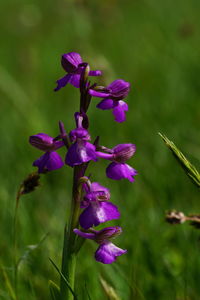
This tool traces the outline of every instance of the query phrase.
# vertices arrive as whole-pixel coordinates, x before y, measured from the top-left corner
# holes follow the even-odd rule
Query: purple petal
[[[72,75],[68,74],[58,80],[56,81],[57,83],[57,87],[53,90],[56,91],[57,91],[62,88],[65,87],[70,80],[71,76]]]
[[[62,57],[61,62],[62,66],[66,72],[71,73],[75,71],[78,67],[78,65],[82,63],[82,59],[79,53],[73,52],[69,52],[71,53],[63,54]]]
[[[64,162],[63,162],[61,157],[60,156],[57,152],[50,152],[49,155],[49,159],[46,164],[46,167],[48,171],[50,171],[61,168],[64,164]]]
[[[114,153],[114,161],[122,163],[124,163],[124,162],[132,157],[136,150],[136,146],[133,144],[119,144],[112,149]]]
[[[89,72],[89,76],[101,76],[102,74],[103,73],[99,70],[94,70]]]
[[[55,152],[46,152],[45,154],[40,157],[40,158],[35,161],[34,160],[33,166],[37,166],[38,167],[38,171],[39,173],[43,173],[47,171],[50,171],[55,170],[61,168],[64,164],[60,155]]]
[[[137,176],[137,171],[131,167],[127,164],[123,163],[117,163],[113,162],[107,167],[106,172],[107,177],[108,177],[115,180],[119,180],[125,178],[132,182],[135,180],[134,177],[136,174]]]
[[[124,99],[128,94],[130,90],[130,83],[120,79],[114,81],[109,85],[106,87],[112,91],[112,97],[119,99]]]
[[[79,137],[79,139],[87,141],[90,140],[90,136],[87,130],[83,128],[79,127],[81,128],[77,128],[71,131],[69,135],[70,135],[70,138],[72,142],[76,141]]]
[[[118,219],[120,216],[117,206],[116,206],[110,202],[92,202],[81,214],[79,220],[81,226],[85,229],[87,229],[93,226],[97,226],[102,223],[109,221],[109,220]]]
[[[108,198],[107,200],[111,199],[110,198],[110,193],[109,189],[101,185],[97,182],[93,182],[90,187],[90,191],[93,192],[98,191],[102,191],[106,194]]]
[[[45,152],[54,148],[54,142],[52,137],[44,133],[38,133],[38,134],[30,136],[29,141],[31,145]]]
[[[103,99],[102,101],[98,103],[96,107],[100,109],[105,110],[113,109],[115,106],[114,102],[115,102],[114,100],[107,98],[108,99]]]
[[[96,232],[95,241],[98,243],[102,243],[101,241],[105,242],[106,241],[119,235],[122,233],[122,228],[118,226],[113,226],[115,227],[108,227],[104,228],[101,230]]]
[[[119,122],[120,123],[125,121],[126,119],[126,117],[125,112],[128,111],[128,107],[127,103],[123,102],[125,101],[119,100],[117,105],[115,106],[113,110],[113,114],[115,117],[115,121]]]
[[[46,166],[46,164],[49,158],[49,153],[51,152],[47,152],[44,154],[36,160],[33,162],[33,166],[34,166],[38,167],[38,171],[39,173],[43,173],[47,171]]]
[[[91,89],[90,88],[89,93],[91,96],[103,98],[111,96],[109,95],[111,94],[106,92],[100,91],[98,91]]]
[[[106,264],[110,264],[116,261],[117,257],[122,255],[126,253],[127,251],[128,250],[124,250],[114,245],[114,244],[110,242],[106,242],[106,243],[101,244],[95,253],[95,259],[99,262]]]
[[[97,157],[95,151],[95,146],[92,144],[88,142],[84,141],[78,141],[71,145],[67,153],[66,158],[66,164],[73,167],[73,166],[83,164],[81,163],[87,162],[91,160],[97,161]]]
[[[80,81],[81,75],[79,74],[70,74],[70,76],[69,83],[75,87],[78,88],[80,87]]]
[[[90,239],[94,239],[95,237],[95,233],[87,233],[83,232],[78,229],[75,228],[73,231],[74,231],[74,233],[82,237],[83,238]]]
[[[84,112],[81,113],[77,112],[74,114],[76,125],[77,128],[82,127],[86,129],[89,127],[89,120],[87,114]]]

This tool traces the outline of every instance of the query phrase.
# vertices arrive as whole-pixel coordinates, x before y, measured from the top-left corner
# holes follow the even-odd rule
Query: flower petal
[[[65,87],[71,78],[71,76],[72,75],[69,74],[65,75],[65,76],[61,78],[56,81],[57,85],[57,87],[53,90],[56,91],[57,91],[62,88]]]
[[[126,119],[126,117],[125,112],[128,111],[128,107],[127,103],[123,102],[125,101],[119,100],[117,104],[114,108],[113,110],[113,114],[115,117],[115,121],[119,122],[120,123],[125,121]]]
[[[90,239],[94,239],[95,237],[95,233],[87,233],[83,232],[78,229],[75,228],[73,231],[74,231],[74,233],[82,237],[83,238]]]
[[[79,220],[81,226],[85,229],[87,229],[93,226],[97,226],[102,223],[109,221],[109,220],[118,219],[120,216],[117,206],[116,206],[110,202],[100,202],[96,201],[98,202],[91,202],[91,203],[81,214]]]
[[[100,245],[95,253],[95,259],[99,262],[106,264],[110,264],[116,261],[117,257],[122,255],[126,253],[127,251],[128,250],[124,250],[116,246],[112,243],[111,242],[107,242]]]
[[[64,161],[63,163],[61,156],[56,152],[50,152],[49,154],[49,158],[46,164],[46,167],[48,171],[49,171],[55,170],[60,168],[64,165]]]
[[[125,178],[132,182],[135,180],[134,177],[136,174],[137,176],[137,171],[127,164],[123,163],[117,163],[113,162],[107,167],[106,172],[107,177],[108,177],[115,180],[119,180]]]
[[[97,182],[93,182],[90,187],[90,191],[93,192],[103,191],[107,196],[108,198],[107,200],[111,199],[110,198],[110,193],[109,189],[101,185]]]
[[[92,89],[89,89],[89,93],[91,96],[103,98],[111,96],[110,95],[110,93],[105,92],[101,91],[97,91]]]
[[[125,81],[121,79],[118,79],[114,81],[109,85],[106,87],[112,91],[112,93],[111,93],[113,98],[122,99],[124,99],[128,94],[130,90],[130,83]]]
[[[94,70],[89,72],[89,76],[101,76],[102,74],[103,73],[99,70]]]
[[[38,134],[30,136],[29,141],[31,145],[45,152],[54,148],[54,142],[52,137],[44,133],[38,133]]]
[[[103,99],[102,101],[98,103],[96,107],[100,109],[105,110],[113,109],[115,106],[114,102],[115,102],[114,100],[107,98],[108,99]]]
[[[35,161],[34,160],[33,166],[37,166],[38,167],[38,171],[39,173],[43,173],[47,171],[50,171],[61,168],[64,164],[60,155],[55,152],[46,152],[45,154],[40,157],[40,158]]]
[[[79,53],[74,52],[70,52],[66,54],[63,54],[62,57],[61,62],[62,66],[66,72],[71,73],[75,71],[78,67],[78,65],[82,63],[82,59]]]
[[[66,158],[66,164],[73,167],[73,166],[83,164],[81,163],[87,162],[91,160],[97,161],[97,157],[95,151],[95,146],[92,144],[88,142],[84,141],[78,141],[71,145],[67,153]]]
[[[81,75],[79,74],[71,74],[70,77],[69,83],[75,87],[78,88],[80,87],[80,81]]]

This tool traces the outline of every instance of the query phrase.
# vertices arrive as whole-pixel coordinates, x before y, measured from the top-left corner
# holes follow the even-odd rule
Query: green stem
[[[76,262],[76,258],[77,252],[75,248],[76,244],[77,237],[72,230],[78,226],[79,212],[80,208],[81,194],[81,190],[79,183],[79,178],[83,176],[85,171],[85,166],[74,166],[73,189],[71,207],[71,214],[69,220],[69,224],[65,226],[64,235],[63,255],[62,258],[62,273],[69,283],[73,291],[74,289],[75,274]],[[60,282],[60,292],[62,300],[74,300],[74,297],[69,289],[67,287],[63,277],[61,277]]]

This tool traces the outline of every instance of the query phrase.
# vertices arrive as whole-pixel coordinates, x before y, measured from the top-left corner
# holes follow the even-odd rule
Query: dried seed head
[[[200,229],[200,215],[190,215],[188,218],[188,220],[191,220],[190,225],[194,226],[196,229]]]
[[[168,213],[167,211],[166,217],[167,218],[165,218],[168,223],[173,224],[180,224],[186,221],[186,217],[185,216],[182,212],[174,211],[169,211]]]

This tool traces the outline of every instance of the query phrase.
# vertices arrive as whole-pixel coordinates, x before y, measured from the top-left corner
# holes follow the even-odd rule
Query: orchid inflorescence
[[[31,136],[29,140],[32,145],[45,153],[33,162],[33,166],[38,167],[38,173],[46,173],[63,167],[65,164],[73,168],[79,168],[79,172],[76,172],[75,178],[77,187],[81,185],[81,198],[79,201],[79,207],[80,211],[79,218],[79,223],[76,228],[72,228],[73,232],[81,238],[93,240],[100,245],[95,253],[96,260],[105,264],[109,264],[115,261],[117,257],[128,251],[118,248],[110,240],[120,234],[123,230],[119,227],[107,227],[98,231],[92,228],[100,224],[121,217],[117,206],[110,202],[110,190],[96,182],[91,182],[90,178],[84,174],[90,161],[96,162],[101,158],[110,162],[106,169],[106,176],[114,180],[119,180],[125,178],[132,182],[134,181],[134,177],[138,172],[125,162],[132,157],[136,149],[135,145],[130,143],[124,144],[119,144],[112,148],[108,148],[99,144],[99,136],[92,144],[89,130],[88,132],[89,122],[87,113],[92,97],[103,98],[96,106],[102,110],[112,110],[116,122],[124,122],[126,118],[125,114],[128,110],[128,106],[124,99],[128,94],[130,89],[130,83],[120,79],[114,81],[106,87],[100,86],[93,84],[88,80],[89,76],[101,76],[101,70],[91,71],[88,63],[83,62],[81,56],[75,52],[71,52],[66,54],[62,55],[61,63],[63,68],[67,74],[57,81],[57,86],[54,91],[58,91],[69,83],[75,87],[80,89],[80,111],[74,114],[76,126],[76,128],[67,133],[62,122],[59,122],[59,134],[54,138],[44,133],[40,133]],[[67,152],[64,160],[57,152],[61,147],[66,147]]]

